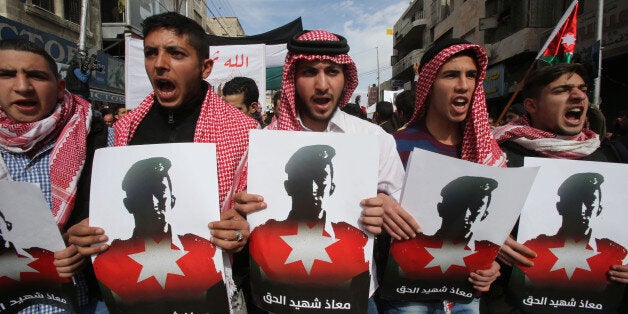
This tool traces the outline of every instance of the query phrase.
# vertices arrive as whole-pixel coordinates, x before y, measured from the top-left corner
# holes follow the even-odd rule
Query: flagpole
[[[508,110],[523,87],[527,79],[536,65],[538,61],[536,58],[527,70],[523,78],[519,83],[516,90],[515,91],[502,111],[500,115],[496,121],[494,123],[495,126],[499,125]]]
[[[502,111],[500,115],[494,125],[499,125],[499,124],[512,104],[525,83],[527,79],[536,65],[539,59],[552,42],[567,20],[571,16],[572,12],[577,4],[579,0],[573,0],[555,27],[545,43],[526,72],[523,78],[520,83],[519,83],[515,92],[510,98],[508,102]]]
[[[570,13],[578,2],[578,0],[573,0],[572,2],[555,27],[542,48],[540,49],[538,54],[535,59],[539,59],[542,55],[543,53],[548,47],[552,40],[560,30],[562,26],[569,17]]]
[[[601,85],[601,81],[602,59],[602,49],[603,17],[603,13],[604,1],[598,1],[597,22],[597,38],[598,58],[597,62],[598,64],[597,71],[597,75],[594,80],[593,102],[596,107],[600,109],[601,101],[600,97]]]

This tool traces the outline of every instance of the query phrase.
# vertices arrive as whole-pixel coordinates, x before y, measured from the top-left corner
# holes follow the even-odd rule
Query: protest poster
[[[410,213],[422,228],[422,233],[409,240],[392,241],[382,284],[382,295],[385,299],[408,301],[435,300],[439,299],[467,303],[473,299],[475,291],[467,279],[471,272],[490,268],[500,248],[513,227],[536,175],[537,168],[509,168],[491,167],[462,160],[415,148],[412,152],[408,163],[405,182],[401,198],[401,206]]]
[[[609,281],[607,273],[612,265],[624,265],[627,261],[628,235],[625,224],[628,218],[626,207],[628,203],[628,186],[626,182],[628,167],[624,164],[525,157],[524,162],[526,167],[540,167],[538,177],[522,210],[517,237],[518,241],[536,252],[537,257],[533,259],[534,266],[528,267],[520,266],[513,269],[510,285],[520,307],[526,311],[539,313],[582,312],[600,313],[605,312],[616,312],[624,293],[625,285]]]
[[[94,270],[110,312],[206,313],[210,308],[212,313],[228,313],[229,309],[226,289],[223,279],[222,251],[210,242],[209,222],[220,220],[215,145],[194,143],[146,145],[104,148],[97,150],[94,159],[90,203],[90,225],[103,228],[108,238],[109,249],[93,257]]]
[[[73,312],[77,309],[76,290],[70,278],[61,278],[58,274],[54,263],[54,252],[62,250],[66,248],[60,232],[42,192],[36,184],[6,180],[0,180],[0,312],[16,313],[31,306],[41,304],[50,305],[62,310]]]
[[[378,138],[374,135],[363,135],[335,133],[251,130],[248,167],[248,193],[263,195],[267,208],[246,216],[252,231],[249,239],[252,297],[259,307],[274,313],[338,311],[345,313],[366,313],[368,299],[374,288],[372,275],[373,235],[363,230],[359,222],[362,209],[360,201],[377,195],[378,155]]]

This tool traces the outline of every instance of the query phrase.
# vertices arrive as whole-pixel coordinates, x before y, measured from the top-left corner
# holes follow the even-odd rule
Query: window
[[[37,6],[46,10],[54,13],[54,0],[32,0],[32,4]]]
[[[81,23],[80,22],[81,8],[81,1],[79,0],[64,0],[64,15],[65,19],[73,22],[77,24]]]

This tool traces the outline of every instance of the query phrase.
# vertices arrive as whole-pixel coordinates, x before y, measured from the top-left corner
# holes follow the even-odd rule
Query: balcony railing
[[[425,11],[422,10],[415,12],[410,19],[404,19],[400,21],[396,24],[394,28],[395,32],[395,37],[398,38],[398,36],[402,36],[408,33],[413,26],[415,21],[424,19],[424,12]]]
[[[393,66],[393,71],[392,76],[394,77],[405,70],[405,69],[412,68],[412,67],[414,63],[419,61],[423,54],[425,50],[423,49],[415,49],[408,54],[400,60],[395,64]]]

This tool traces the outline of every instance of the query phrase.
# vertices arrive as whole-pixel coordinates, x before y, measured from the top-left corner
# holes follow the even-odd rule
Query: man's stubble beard
[[[302,100],[297,96],[296,95],[295,103],[297,112],[298,112],[301,117],[305,116],[310,119],[317,122],[329,122],[339,108],[339,103],[343,96],[342,96],[338,100],[334,107],[334,108],[328,118],[320,118],[316,117],[308,107],[304,105]]]

